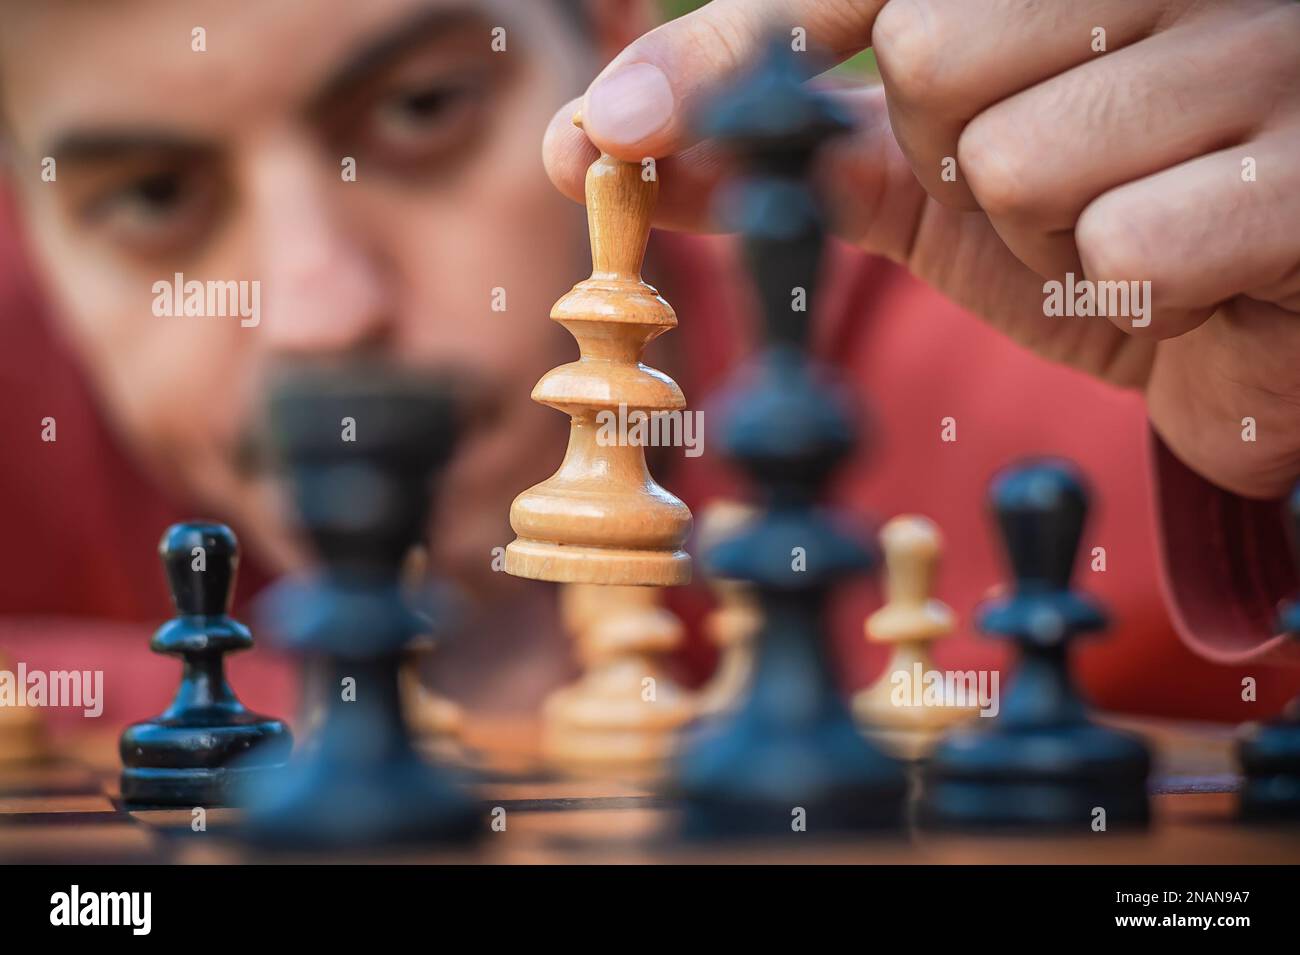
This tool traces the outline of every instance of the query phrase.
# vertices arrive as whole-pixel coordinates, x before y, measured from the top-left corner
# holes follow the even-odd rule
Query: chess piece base
[[[920,824],[931,828],[1089,830],[1096,807],[1104,809],[1107,828],[1146,826],[1150,812],[1145,780],[1150,768],[1150,754],[1140,739],[1085,722],[1069,725],[1001,727],[985,731],[971,730],[950,735],[933,753],[927,768],[918,813]]]
[[[692,798],[684,807],[680,828],[682,839],[693,842],[742,841],[788,837],[802,838],[871,833],[886,835],[899,833],[904,822],[896,792],[867,789],[828,790],[819,798],[802,798],[795,802],[772,802],[741,798]],[[807,830],[795,829],[797,810],[803,810],[807,825]]]
[[[608,585],[623,585],[674,586],[689,583],[691,578],[691,557],[684,551],[642,551],[558,544],[519,538],[506,547],[505,571],[514,576],[565,583],[584,583]]]
[[[0,707],[0,765],[40,762],[47,758],[49,754],[41,721],[30,707]]]
[[[321,757],[319,749],[311,760],[292,766],[250,793],[247,800],[258,807],[246,820],[242,835],[264,848],[275,850],[308,850],[389,849],[412,845],[467,845],[485,830],[482,808],[447,774],[427,765],[413,753],[350,772]]]
[[[781,728],[761,725],[761,715],[742,710],[711,725],[702,725],[687,738],[676,776],[676,794],[683,799],[682,835],[689,840],[736,839],[900,830],[904,824],[908,782],[903,767],[862,738],[847,714],[781,732]],[[798,809],[802,809],[807,830],[795,829]]]
[[[547,730],[542,739],[542,755],[548,765],[566,775],[581,776],[616,777],[637,781],[653,781],[662,777],[666,766],[676,751],[675,740],[662,734],[650,734],[631,732],[612,732],[582,731],[567,727]]]
[[[644,659],[606,663],[576,683],[552,693],[545,705],[542,744],[543,757],[558,770],[579,774],[614,774],[640,779],[660,777],[677,750],[681,731],[695,713],[687,698],[666,675]],[[642,679],[653,676],[657,690],[655,701],[643,700]]]
[[[886,684],[882,693],[880,685],[860,692],[852,701],[854,718],[865,735],[892,755],[910,761],[915,761],[926,757],[941,740],[946,732],[957,724],[970,721],[978,716],[979,708],[968,706],[896,706],[891,702],[889,692],[893,688]]]
[[[181,722],[163,719],[132,724],[122,735],[119,747],[124,767],[120,780],[121,797],[128,805],[173,806],[218,806],[235,804],[237,792],[246,779],[282,770],[292,747],[292,737],[287,726],[281,721],[245,711],[232,717],[225,713],[211,719],[193,718]]]
[[[1239,801],[1240,813],[1244,819],[1263,821],[1300,821],[1300,718],[1291,718],[1251,727],[1239,743],[1238,754],[1244,775]]]
[[[225,767],[213,769],[171,769],[143,767],[125,770],[120,777],[121,796],[125,804],[136,808],[166,806],[197,807],[220,807],[237,805],[237,795],[251,778],[280,770],[282,766],[245,768]]]
[[[912,763],[926,759],[943,738],[943,731],[936,729],[911,729],[870,727],[863,730],[864,735],[883,750],[896,758]]]
[[[458,739],[462,734],[464,719],[461,707],[451,700],[419,686],[415,686],[407,691],[404,703],[404,710],[408,724],[415,735],[424,738],[441,738]]]
[[[615,775],[638,779],[655,779],[662,776],[678,749],[680,727],[687,721],[685,717],[666,727],[597,728],[551,721],[544,729],[541,744],[543,759],[556,770],[575,775]]]

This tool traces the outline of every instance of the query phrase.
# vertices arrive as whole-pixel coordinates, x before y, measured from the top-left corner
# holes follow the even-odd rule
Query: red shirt
[[[835,482],[834,501],[855,516],[921,513],[937,522],[946,540],[938,596],[957,609],[962,625],[936,652],[939,667],[986,668],[1008,663],[1007,648],[972,632],[972,610],[1006,575],[985,502],[988,479],[999,467],[1026,455],[1059,454],[1076,461],[1091,481],[1094,506],[1082,549],[1106,548],[1106,571],[1096,572],[1081,558],[1076,583],[1105,601],[1116,622],[1109,633],[1081,644],[1077,658],[1081,682],[1098,706],[1129,712],[1236,721],[1272,716],[1300,686],[1300,671],[1274,666],[1269,658],[1294,653],[1297,641],[1271,633],[1277,600],[1297,589],[1277,506],[1247,502],[1215,489],[1183,467],[1149,435],[1142,398],[1035,357],[884,260],[835,245],[815,324],[817,351],[855,383],[864,414],[874,423],[862,452]],[[167,523],[191,515],[141,471],[107,427],[75,361],[53,332],[5,211],[0,204],[0,397],[4,410],[0,475],[0,648],[32,669],[104,669],[106,726],[157,713],[175,692],[176,664],[147,652],[148,635],[170,612],[155,545]],[[745,350],[750,306],[742,272],[725,240],[658,236],[648,277],[677,309],[685,369],[680,380],[693,407],[705,407]],[[880,600],[873,583],[847,587],[831,618],[846,691],[877,677],[885,651],[864,641],[861,622]],[[296,685],[287,662],[262,647],[231,659],[231,680],[250,707],[280,714],[293,713]],[[657,476],[697,510],[712,497],[742,488],[709,447],[719,422],[705,413],[704,453]],[[706,588],[694,586],[672,597],[694,631],[708,599]],[[266,580],[251,553],[242,567],[238,602],[242,607]],[[55,417],[58,441],[41,441],[41,421]],[[697,637],[686,657],[701,664],[710,654]],[[1241,700],[1246,675],[1258,682],[1257,702]],[[956,442],[940,440],[943,419],[956,419]]]

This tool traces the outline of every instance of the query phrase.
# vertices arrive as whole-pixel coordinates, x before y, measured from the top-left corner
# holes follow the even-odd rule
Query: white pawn
[[[436,642],[426,634],[412,641],[405,650],[400,673],[400,690],[403,713],[408,725],[417,739],[433,748],[443,759],[454,760],[463,757],[459,744],[463,726],[463,717],[460,705],[426,687],[421,676],[424,662],[435,652]],[[411,594],[416,594],[429,578],[429,554],[424,546],[415,546],[408,554],[403,567],[403,585]]]
[[[891,656],[880,679],[853,699],[854,715],[865,733],[896,756],[912,760],[924,757],[946,729],[977,714],[977,702],[926,699],[926,677],[935,670],[931,654],[933,643],[952,634],[956,617],[949,606],[932,597],[935,573],[942,541],[938,528],[925,517],[904,514],[888,522],[879,535],[885,558],[885,605],[867,619],[865,626],[867,640],[892,645]]]
[[[576,682],[554,692],[544,703],[542,749],[547,762],[567,772],[652,780],[662,775],[676,749],[680,732],[695,714],[694,699],[676,683],[662,665],[662,658],[683,639],[683,624],[673,613],[659,605],[661,590],[653,587],[568,584],[561,590],[561,614],[565,626],[573,636],[584,672]]]
[[[714,577],[708,580],[717,603],[704,622],[704,631],[720,652],[714,675],[699,694],[699,711],[702,716],[715,715],[734,708],[748,682],[753,667],[754,639],[763,621],[751,583]],[[697,531],[697,548],[702,554],[736,533],[754,518],[754,508],[733,500],[715,500],[703,510]]]
[[[464,721],[461,708],[457,703],[436,693],[425,685],[421,677],[422,662],[435,652],[436,647],[431,639],[423,638],[412,642],[407,651],[400,674],[401,697],[406,720],[416,736],[422,739],[455,739],[461,735]]]
[[[37,762],[49,756],[43,722],[37,710],[27,705],[9,705],[0,701],[0,764]],[[0,653],[0,671],[13,671],[13,667],[8,657]],[[18,694],[22,693],[24,688],[18,686]]]

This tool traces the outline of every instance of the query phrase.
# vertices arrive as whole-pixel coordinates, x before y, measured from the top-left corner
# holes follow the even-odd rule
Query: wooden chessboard
[[[536,757],[536,726],[516,720],[471,721],[461,752],[484,779],[481,789],[485,809],[505,808],[506,830],[488,833],[477,851],[452,853],[423,851],[375,861],[522,863],[763,862],[904,863],[1143,863],[1147,864],[1300,863],[1300,827],[1248,826],[1236,821],[1230,730],[1213,726],[1125,722],[1150,740],[1157,755],[1154,825],[1145,833],[1091,833],[1065,837],[983,837],[921,834],[885,839],[819,839],[812,833],[794,834],[773,844],[701,848],[677,845],[671,836],[675,812],[671,801],[634,782],[559,777],[545,770]],[[232,809],[209,809],[206,832],[193,832],[190,810],[125,810],[116,793],[116,735],[95,735],[76,740],[46,764],[0,767],[0,863],[215,863],[258,860],[223,836],[239,813]]]

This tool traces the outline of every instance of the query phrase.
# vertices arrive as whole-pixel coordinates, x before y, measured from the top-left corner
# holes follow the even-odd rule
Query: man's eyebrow
[[[397,23],[366,43],[323,83],[319,92],[312,97],[309,108],[310,112],[317,112],[336,96],[353,88],[409,50],[437,36],[467,25],[487,23],[482,13],[465,5],[441,5],[419,10],[416,14]]]
[[[215,150],[211,144],[164,131],[107,130],[103,132],[92,130],[74,130],[56,135],[47,146],[42,155],[52,157],[59,163],[90,162],[108,159],[128,158],[133,155],[167,153],[182,155],[198,155]]]
[[[462,3],[444,4],[423,8],[385,30],[365,44],[325,81],[311,100],[310,111],[315,112],[340,93],[352,88],[409,50],[440,34],[444,34],[467,25],[488,23],[482,12]],[[40,155],[54,158],[59,163],[86,162],[128,158],[133,155],[167,153],[183,155],[199,155],[216,150],[213,144],[165,131],[143,130],[98,130],[86,129],[55,134]]]

